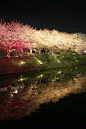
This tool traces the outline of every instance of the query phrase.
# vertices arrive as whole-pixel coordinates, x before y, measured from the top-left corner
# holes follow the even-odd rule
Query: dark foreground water
[[[54,128],[52,129],[73,128],[73,129],[78,128],[85,129],[86,121],[86,74],[86,70],[85,66],[77,66],[77,67],[61,69],[50,70],[44,71],[41,73],[37,71],[37,72],[22,73],[17,75],[18,74],[12,75],[7,75],[3,77],[0,77],[1,78],[0,83],[0,126],[3,128],[32,128],[36,128],[40,129],[42,128],[46,129],[50,128],[48,129]]]
[[[81,128],[81,129],[85,127],[86,123],[86,93],[84,93],[80,95],[71,95],[68,97],[59,101],[59,102],[54,104],[53,102],[52,104],[52,102],[46,105],[47,104],[41,105],[41,109],[37,111],[39,112],[37,113],[32,113],[32,117],[26,116],[21,120],[16,121],[16,122],[13,120],[7,120],[7,122],[6,122],[2,125],[1,126],[1,127],[8,128],[18,128],[16,127],[23,128],[37,128],[41,129],[42,128],[47,128],[45,129],[50,128],[48,129],[54,128],[56,129],[61,128],[59,129],[67,127],[68,128],[73,128],[73,129],[77,128]]]

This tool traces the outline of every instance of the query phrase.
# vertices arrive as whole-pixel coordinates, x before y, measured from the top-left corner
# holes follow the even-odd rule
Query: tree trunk
[[[41,54],[41,50],[39,48],[39,56]]]
[[[9,85],[8,87],[7,85],[8,93],[11,93],[12,92],[11,87],[11,85]]]
[[[32,54],[32,49],[30,49],[30,54]]]
[[[47,54],[47,48],[45,48],[45,54]]]
[[[52,47],[52,56],[54,54],[53,49]]]
[[[11,50],[7,50],[7,53],[6,57],[10,58],[10,53],[13,51]]]

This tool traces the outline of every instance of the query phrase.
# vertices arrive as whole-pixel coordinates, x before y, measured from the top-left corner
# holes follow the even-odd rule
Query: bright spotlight
[[[43,77],[43,75],[40,76]]]
[[[83,50],[83,53],[86,53],[86,50]]]

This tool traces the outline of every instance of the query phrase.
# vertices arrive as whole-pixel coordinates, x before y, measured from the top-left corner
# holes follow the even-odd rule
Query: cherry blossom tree
[[[1,19],[0,26],[0,50],[4,50],[3,49],[7,50],[7,54],[6,57],[10,57],[10,52],[15,51],[18,53],[22,53],[23,55],[23,49],[26,48],[32,50],[33,48],[31,44],[33,42],[29,40],[29,36],[27,36],[27,30],[29,34],[28,28],[25,28],[24,25],[19,22],[16,21],[16,23],[14,20],[9,23],[3,22],[5,21]],[[27,39],[25,38],[24,40],[25,34],[28,38]],[[24,34],[24,38],[23,36]]]

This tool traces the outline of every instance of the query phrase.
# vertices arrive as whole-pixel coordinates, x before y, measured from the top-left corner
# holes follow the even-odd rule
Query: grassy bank
[[[27,57],[22,57],[24,56],[18,57],[2,58],[0,60],[0,75],[13,73],[24,72],[28,71],[41,70],[49,69],[61,67],[73,66],[83,64],[85,64],[86,59],[86,55],[79,55],[77,52],[76,54],[73,50],[72,52],[70,51],[63,50],[60,54],[53,54],[49,52],[46,54],[40,54],[42,55],[36,54],[30,55]]]

